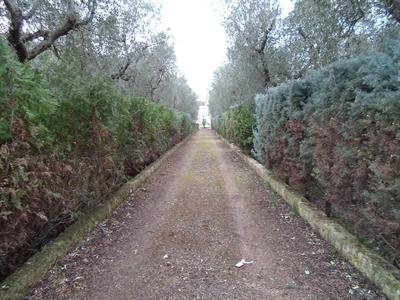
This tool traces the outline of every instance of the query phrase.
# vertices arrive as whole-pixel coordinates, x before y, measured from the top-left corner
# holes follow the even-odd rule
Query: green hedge
[[[382,51],[372,53],[354,58],[339,61],[322,70],[316,71],[301,80],[288,82],[277,87],[269,89],[267,93],[256,97],[257,128],[255,132],[253,153],[257,159],[287,183],[304,193],[307,197],[318,202],[330,202],[338,210],[337,215],[350,223],[355,231],[365,232],[372,231],[369,237],[379,248],[382,241],[379,236],[384,236],[391,246],[400,249],[400,85],[400,43],[392,41],[382,47]]]
[[[250,151],[253,146],[253,128],[256,122],[256,118],[254,112],[249,107],[245,106],[237,106],[224,113],[219,115],[212,118],[211,123],[212,128],[224,137],[231,142],[236,144],[240,147],[246,151]]]
[[[79,75],[79,68],[72,65],[61,64],[45,76],[41,74],[28,63],[20,65],[4,41],[0,39],[0,280],[9,274],[36,250],[74,221],[81,211],[94,206],[109,196],[112,192],[175,144],[192,132],[194,126],[189,115],[166,108],[144,100],[130,97],[118,90],[110,79],[98,77],[89,78]]]

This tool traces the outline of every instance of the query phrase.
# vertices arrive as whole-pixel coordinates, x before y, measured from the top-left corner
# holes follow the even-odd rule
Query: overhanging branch
[[[90,23],[94,16],[97,4],[96,0],[92,0],[89,5],[89,12],[87,17],[80,21],[73,15],[67,16],[65,21],[58,27],[51,31],[49,30],[38,30],[34,32],[23,35],[22,32],[23,22],[31,18],[38,8],[38,0],[34,3],[30,11],[24,16],[21,9],[15,0],[3,0],[6,7],[10,15],[10,27],[8,33],[8,40],[17,54],[20,61],[22,62],[33,59],[43,52],[50,48],[58,38],[66,35],[73,30],[75,30]],[[43,39],[31,49],[28,50],[26,44],[41,37]]]

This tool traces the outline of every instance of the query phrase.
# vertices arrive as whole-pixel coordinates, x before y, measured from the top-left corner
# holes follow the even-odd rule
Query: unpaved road
[[[34,299],[249,299],[382,299],[382,295],[345,261],[331,250],[328,244],[322,240],[281,200],[273,194],[211,130],[202,129],[186,144],[137,191],[83,241],[51,270],[46,278],[33,289],[27,298]],[[234,266],[242,258],[255,262],[240,268]]]

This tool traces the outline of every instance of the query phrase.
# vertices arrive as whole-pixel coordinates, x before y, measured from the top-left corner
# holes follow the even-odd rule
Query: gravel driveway
[[[277,196],[271,192],[255,174],[209,129],[201,129],[182,147],[138,190],[71,252],[65,256],[29,294],[27,299],[287,299],[385,299],[380,292],[342,258]],[[234,265],[243,259],[250,263],[239,268]]]

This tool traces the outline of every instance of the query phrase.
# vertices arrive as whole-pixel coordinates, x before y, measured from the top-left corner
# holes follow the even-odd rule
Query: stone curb
[[[56,238],[45,246],[22,266],[0,283],[0,300],[9,300],[22,299],[29,289],[44,277],[52,266],[91,231],[98,223],[104,219],[121,203],[126,200],[128,195],[137,188],[183,145],[193,136],[191,134],[182,141],[173,147],[158,159],[147,167],[131,180],[125,184],[103,205],[86,214],[83,215]]]
[[[292,190],[289,186],[283,183],[272,175],[273,174],[257,161],[244,154],[238,147],[230,143],[220,135],[218,135],[231,149],[235,151],[248,166],[252,169],[278,194],[291,206],[294,212],[298,214],[310,224],[312,228],[320,234],[323,238],[329,242],[363,274],[379,287],[380,287],[387,297],[392,300],[400,300],[400,272],[392,265],[378,255],[372,252],[359,242],[359,240],[334,220],[329,218],[319,209],[305,198]]]

